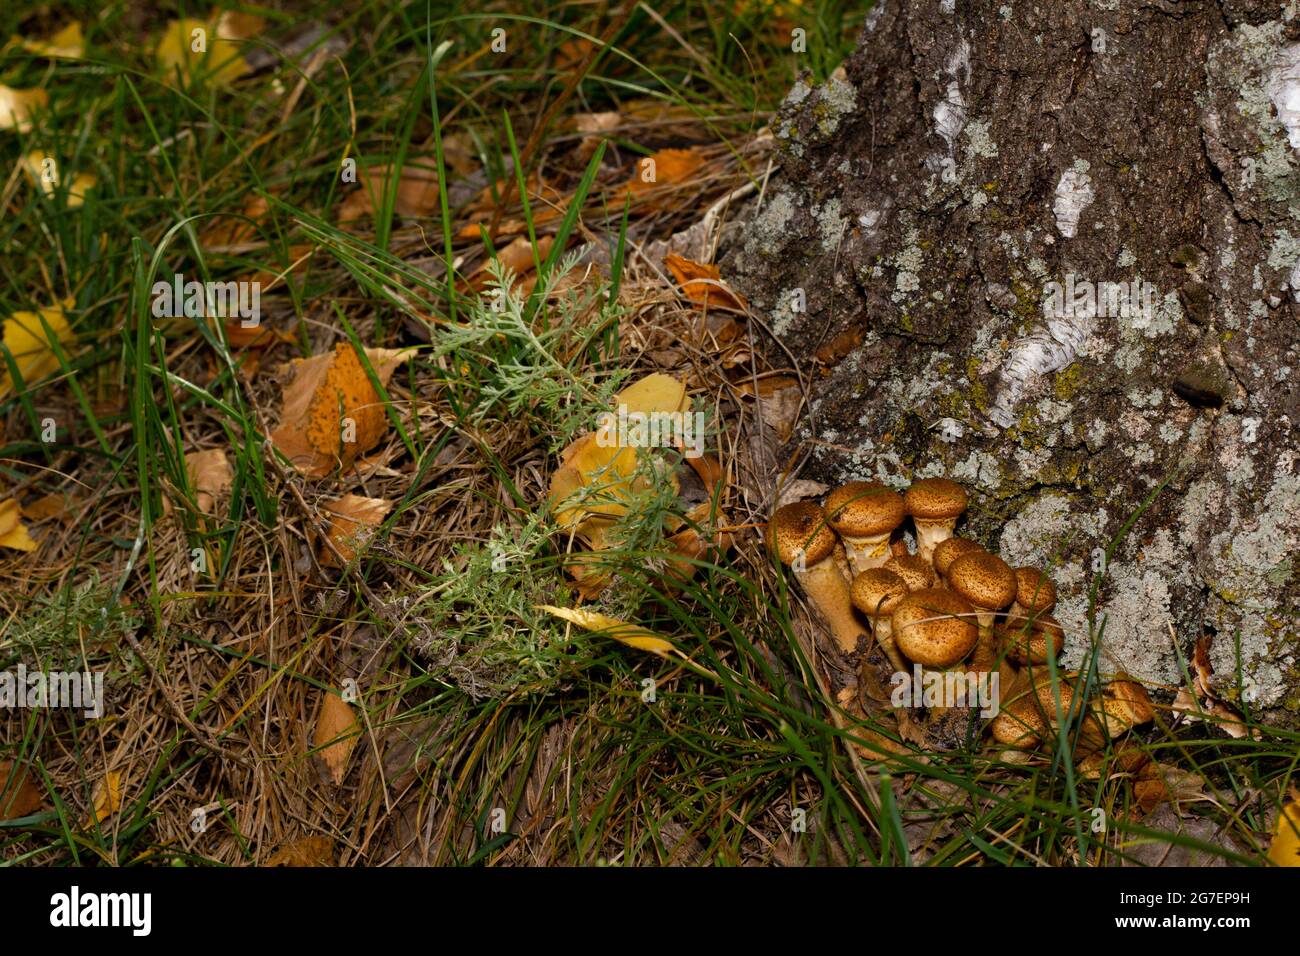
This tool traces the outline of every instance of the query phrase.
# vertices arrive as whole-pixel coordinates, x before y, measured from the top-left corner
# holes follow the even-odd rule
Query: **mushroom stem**
[[[841,534],[847,553],[849,561],[855,574],[874,568],[883,566],[892,556],[890,545],[890,532],[884,534],[861,537],[852,537]]]
[[[890,617],[880,616],[870,618],[875,639],[895,670],[899,672],[907,672],[909,668],[907,663],[897,648],[892,636],[892,623]]]
[[[795,573],[805,593],[827,624],[840,650],[847,655],[856,651],[858,639],[866,634],[853,615],[849,586],[832,558],[817,563]]]
[[[913,518],[917,536],[917,554],[926,561],[932,561],[935,548],[943,541],[952,537],[957,519],[926,520]]]

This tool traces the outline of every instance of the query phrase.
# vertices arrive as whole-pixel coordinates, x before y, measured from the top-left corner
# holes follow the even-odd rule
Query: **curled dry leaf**
[[[28,132],[32,127],[32,118],[37,111],[48,105],[48,95],[44,89],[37,88],[27,89],[16,89],[0,84],[0,130],[15,130],[19,132]]]
[[[699,263],[671,252],[665,259],[665,263],[689,300],[697,306],[710,309],[720,308],[742,312],[747,311],[747,304],[743,296],[727,287],[722,281],[719,268],[715,265]]]
[[[637,625],[588,609],[563,608],[551,605],[537,605],[538,609],[590,631],[609,637],[628,646],[667,657],[677,650],[672,643],[649,630]]]
[[[285,387],[281,423],[270,435],[273,445],[302,473],[311,477],[324,477],[336,468],[348,469],[360,455],[375,447],[386,434],[388,424],[386,409],[352,344],[341,341],[332,352],[290,362],[294,377]],[[412,356],[414,349],[365,349],[365,355],[380,383],[386,386],[395,370]]]
[[[353,708],[331,689],[323,693],[321,708],[313,736],[313,746],[317,751],[332,782],[336,785],[340,784],[346,774],[348,761],[357,741],[360,725]]]
[[[35,312],[16,312],[3,321],[3,341],[13,358],[23,382],[29,386],[58,370],[61,366],[51,343],[57,341],[62,348],[68,346],[74,338],[63,306],[54,306]],[[15,385],[6,369],[0,373],[0,401],[13,393]]]
[[[264,864],[268,867],[331,867],[335,865],[335,847],[333,841],[323,836],[308,836],[279,848]]]
[[[231,487],[233,476],[231,468],[225,452],[219,448],[187,453],[185,459],[189,480],[196,492],[196,505],[201,513],[211,515],[216,501]]]
[[[23,551],[34,551],[38,545],[30,536],[20,519],[22,513],[17,499],[0,500],[0,547]]]
[[[20,166],[29,183],[35,187],[40,188],[47,197],[53,197],[57,195],[61,182],[61,167],[55,158],[40,150],[33,150],[20,159]],[[97,184],[96,177],[88,173],[77,173],[67,188],[66,206],[70,209],[80,208],[84,203],[86,193]]]
[[[25,766],[11,761],[0,761],[0,821],[11,820],[27,816],[39,809],[42,803],[42,795],[34,784],[30,774]]]
[[[322,509],[329,515],[330,522],[327,535],[334,548],[321,544],[320,559],[323,565],[339,567],[350,561],[367,547],[374,528],[378,527],[394,506],[391,500],[370,498],[351,494],[323,503]]]

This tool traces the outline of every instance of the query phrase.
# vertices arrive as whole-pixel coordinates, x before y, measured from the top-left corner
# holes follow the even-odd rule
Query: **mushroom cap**
[[[1056,604],[1057,593],[1055,585],[1047,575],[1032,567],[1021,567],[1014,569],[1017,583],[1015,602],[1030,612],[1045,612],[1051,610]]]
[[[855,576],[852,584],[851,595],[854,606],[860,611],[870,617],[890,616],[908,593],[907,585],[900,576],[884,568],[874,568],[862,572]]]
[[[1045,613],[1038,613],[1031,619],[1020,616],[1010,616],[1003,627],[998,629],[998,635],[1008,650],[1008,657],[1020,664],[1046,664],[1049,653],[1053,658],[1058,657],[1064,646],[1065,632],[1056,619]]]
[[[936,477],[923,479],[912,484],[905,493],[904,498],[908,513],[915,518],[926,520],[955,519],[966,510],[968,499],[966,491],[959,483],[946,478]]]
[[[882,566],[894,573],[903,580],[909,591],[916,591],[934,586],[936,579],[934,571],[930,564],[919,556],[908,554],[909,555],[892,557]]]
[[[972,552],[955,559],[949,567],[947,578],[949,587],[977,608],[991,610],[1004,608],[1017,597],[1017,581],[1015,573],[1001,558],[987,552]]]
[[[802,551],[806,565],[813,565],[830,556],[838,543],[838,537],[828,525],[822,507],[812,501],[801,501],[784,505],[773,514],[768,524],[768,549],[784,564],[791,565]]]
[[[934,569],[940,575],[946,576],[951,565],[957,558],[966,554],[985,550],[981,545],[969,539],[954,536],[944,540],[937,545],[933,554]]]
[[[1146,723],[1154,719],[1155,713],[1149,697],[1142,685],[1131,679],[1122,676],[1105,685],[1102,689],[1106,712],[1112,716],[1118,716],[1130,726]]]
[[[964,659],[974,647],[978,638],[978,630],[973,619],[974,609],[964,598],[949,590],[928,588],[910,593],[896,608],[892,617],[892,628],[895,644],[912,662],[935,667],[947,667]]]
[[[902,495],[878,482],[854,481],[836,488],[826,497],[825,508],[829,525],[841,535],[852,537],[867,537],[885,534],[894,530],[905,520],[907,514]]]

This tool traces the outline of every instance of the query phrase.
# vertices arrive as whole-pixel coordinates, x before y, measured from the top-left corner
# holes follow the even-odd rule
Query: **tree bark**
[[[810,407],[792,439],[808,456],[800,475],[831,483],[872,476],[897,486],[941,472],[964,482],[974,497],[962,533],[998,550],[1012,565],[1042,566],[1057,580],[1069,666],[1081,666],[1099,633],[1099,669],[1177,688],[1196,639],[1209,634],[1216,691],[1272,722],[1295,726],[1300,699],[1300,454],[1297,450],[1300,280],[1300,21],[1276,2],[1127,0],[883,0],[868,16],[855,54],[829,83],[795,85],[774,122],[779,164],[723,266],[808,375]],[[1101,577],[1095,613],[1089,614],[1089,588]]]

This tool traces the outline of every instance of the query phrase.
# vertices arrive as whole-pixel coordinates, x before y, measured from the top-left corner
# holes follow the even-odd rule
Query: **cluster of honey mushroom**
[[[1063,674],[1053,683],[1047,661],[1056,659],[1064,646],[1065,632],[1050,612],[1056,604],[1056,586],[1044,572],[1030,567],[1014,568],[976,542],[952,534],[969,501],[965,489],[954,480],[938,477],[919,480],[901,494],[877,482],[853,481],[830,492],[823,505],[804,500],[779,507],[768,524],[768,544],[773,557],[790,567],[808,598],[826,622],[841,652],[853,656],[870,634],[895,670],[910,673],[916,664],[926,671],[1000,672],[1001,708],[989,727],[995,740],[1014,751],[1030,751],[1055,732],[1062,715],[1083,713],[1077,749],[1090,752],[1155,716],[1142,685],[1126,678],[1110,681],[1086,708],[1075,704],[1076,675]],[[910,518],[917,552],[910,552],[904,526]]]

